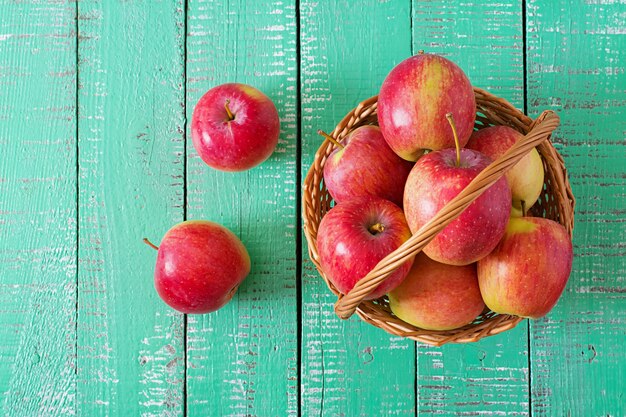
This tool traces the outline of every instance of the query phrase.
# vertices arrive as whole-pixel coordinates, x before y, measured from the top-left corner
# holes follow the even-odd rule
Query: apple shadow
[[[278,112],[280,123],[280,133],[277,146],[272,154],[262,165],[271,170],[276,171],[281,169],[294,176],[296,175],[295,164],[297,163],[298,133],[298,106],[297,87],[295,82],[291,82],[283,78],[277,82],[268,79],[266,83],[262,83],[261,80],[255,81],[254,86],[260,89],[263,93],[269,97],[276,107]]]
[[[296,236],[295,219],[293,215],[295,209],[283,209],[276,205],[264,204],[260,201],[263,196],[252,193],[248,197],[256,205],[266,205],[268,211],[275,209],[279,213],[262,213],[263,209],[254,210],[256,218],[251,218],[247,221],[240,223],[239,230],[233,230],[241,239],[248,251],[251,261],[251,272],[240,286],[235,296],[240,309],[251,310],[269,309],[281,311],[277,317],[296,313],[297,300],[296,283],[298,278],[297,273],[299,260],[296,256]]]

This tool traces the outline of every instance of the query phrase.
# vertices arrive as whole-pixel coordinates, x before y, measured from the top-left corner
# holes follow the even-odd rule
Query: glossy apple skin
[[[465,145],[472,132],[476,115],[476,104],[473,90],[468,78],[458,66],[448,59],[432,54],[418,54],[403,61],[390,71],[382,85],[378,99],[378,120],[383,134],[392,149],[402,158],[411,161],[416,161],[425,149],[438,150],[455,146],[453,133],[446,117],[446,113],[452,113],[455,123],[461,147]]]
[[[422,253],[416,256],[412,267],[404,281],[388,294],[391,311],[398,317],[408,323],[420,328],[432,330],[448,330],[457,328],[470,323],[484,310],[485,306],[479,289],[476,268],[476,264],[461,266],[446,265],[432,260]]]
[[[522,216],[522,200],[524,203],[524,207],[527,212],[537,200],[543,188],[544,178],[544,170],[541,158],[536,149],[533,149],[505,174],[512,193],[512,215],[518,217]],[[476,150],[495,160],[504,154],[510,147],[523,138],[523,134],[507,126],[493,126],[473,132],[465,148]]]
[[[411,234],[401,209],[389,201],[373,198],[350,200],[332,208],[322,219],[318,229],[317,246],[321,266],[327,277],[339,291],[345,294],[351,290],[358,281],[374,268],[378,262],[410,238]],[[365,299],[378,299],[395,287],[404,279],[412,264],[412,259],[403,264]],[[376,234],[369,233],[369,227],[378,223],[384,225],[384,231]]]
[[[393,152],[384,139],[379,127],[370,125],[360,127],[347,136],[343,142],[344,148],[337,148],[330,155],[324,167],[324,180],[328,190],[335,202],[340,203],[351,199],[370,196],[389,200],[401,207],[405,183],[413,163],[404,160]]]
[[[429,244],[424,247],[423,252],[433,260],[452,265],[465,265],[475,262],[490,253],[502,237],[511,211],[511,194],[506,179],[502,177],[466,208],[464,212],[441,231]],[[437,212],[471,182],[491,161],[487,156],[473,150],[461,149],[461,165],[456,167],[456,149],[446,149],[432,152],[419,159],[410,173],[405,187],[404,200],[405,215],[412,233],[416,233],[421,227],[434,217]]]
[[[563,226],[551,220],[535,217],[524,217],[520,218],[511,218],[503,238],[493,252],[478,262],[478,276],[480,289],[486,305],[496,313],[509,314],[530,318],[539,318],[544,316],[555,306],[567,283],[571,271],[573,259],[573,250],[570,237]]]
[[[154,279],[155,287],[159,295],[169,306],[183,313],[202,314],[217,310],[226,304],[232,297],[241,283],[250,272],[250,258],[244,245],[230,230],[216,223],[199,220],[193,220],[180,223],[171,228],[164,236],[158,250]]]
[[[228,83],[212,88],[203,95],[194,108],[191,129],[193,144],[198,154],[207,165],[222,171],[241,171],[249,169],[263,162],[273,153],[278,141],[280,130],[279,116],[276,107],[268,97],[256,88],[241,83]],[[225,106],[227,100],[234,119],[230,121]]]

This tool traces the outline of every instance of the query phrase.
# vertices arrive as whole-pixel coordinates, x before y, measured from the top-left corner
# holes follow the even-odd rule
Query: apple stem
[[[456,167],[460,167],[460,162],[461,157],[460,152],[460,144],[458,138],[458,136],[453,117],[452,113],[448,113],[447,112],[446,117],[451,127],[453,134],[455,143],[456,153]]]
[[[423,55],[424,54],[424,50],[419,50],[418,53],[419,55]]]
[[[231,111],[229,107],[230,101],[231,100],[227,99],[224,106],[227,113],[228,119],[228,121],[231,121],[235,119],[234,115]]]
[[[522,217],[526,217],[527,213],[525,205],[525,200],[521,200],[521,207],[522,213]]]
[[[143,238],[143,242],[154,249],[157,250],[159,249],[159,247],[155,245],[151,242],[147,239],[149,238]]]
[[[317,131],[317,133],[333,143],[334,144],[342,149],[343,149],[346,147],[343,145],[334,138],[320,129],[320,130]]]
[[[368,229],[368,231],[373,235],[384,232],[385,228],[383,224],[379,223],[375,223],[377,224],[371,225]]]

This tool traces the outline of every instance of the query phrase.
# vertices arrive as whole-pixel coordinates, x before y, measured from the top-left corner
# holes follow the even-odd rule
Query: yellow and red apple
[[[535,217],[512,218],[508,223],[504,237],[494,251],[478,262],[478,278],[481,292],[486,305],[494,312],[532,318],[544,317],[556,304],[566,285],[572,268],[573,252],[571,239],[565,228],[557,222],[548,219]]]
[[[432,260],[425,255],[421,253],[416,256],[412,267],[407,276],[402,283],[388,294],[390,307],[393,313],[401,319],[420,328],[432,330],[451,330],[469,324],[483,311],[485,306],[479,289],[475,264],[460,266],[445,265]]]
[[[490,253],[502,238],[511,210],[511,194],[505,178],[501,178],[475,200],[454,220],[443,229],[429,244],[424,247],[423,252],[433,260],[452,265],[466,265],[475,262]],[[439,210],[451,200],[475,178],[492,160],[479,152],[467,149],[460,149],[457,157],[456,149],[445,149],[428,153],[417,161],[407,179],[404,196],[404,211],[411,232],[415,233],[435,216]]]
[[[423,153],[423,149],[438,150],[455,146],[455,140],[445,118],[446,113],[452,113],[456,122],[460,147],[464,146],[472,133],[476,114],[476,106],[474,92],[469,80],[462,70],[452,61],[438,55],[421,53],[405,60],[392,69],[383,82],[378,99],[378,120],[383,134],[392,149],[402,158],[411,161],[416,161]]]
[[[536,202],[543,188],[544,178],[544,170],[541,158],[536,149],[533,149],[505,174],[512,193],[512,215],[519,217]],[[473,132],[465,148],[476,150],[495,160],[504,154],[510,147],[523,138],[523,134],[507,126],[493,126]]]

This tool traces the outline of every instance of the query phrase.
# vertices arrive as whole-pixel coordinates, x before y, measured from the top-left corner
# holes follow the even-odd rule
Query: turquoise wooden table
[[[363,416],[432,414],[466,416],[626,416],[626,5],[623,0],[500,0],[496,1],[324,0],[126,0],[0,0],[0,390],[0,416]],[[391,67],[420,49],[448,56],[463,67],[474,84],[507,99],[533,117],[548,108],[557,111],[563,121],[553,141],[565,159],[577,200],[574,269],[562,300],[547,317],[473,344],[431,347],[395,337],[352,318],[343,322],[332,313],[335,300],[308,260],[300,213],[301,181],[320,142],[316,129],[330,130],[358,102],[375,94]],[[157,243],[168,228],[184,219],[214,219],[232,229],[246,243],[253,261],[252,272],[230,304],[214,314],[187,317],[168,308],[157,296],[151,280],[156,253],[140,241],[145,235]],[[278,106],[282,127],[278,149],[266,163],[245,173],[227,174],[207,168],[191,145],[188,122],[197,99],[209,88],[229,80],[250,83],[268,94]]]

